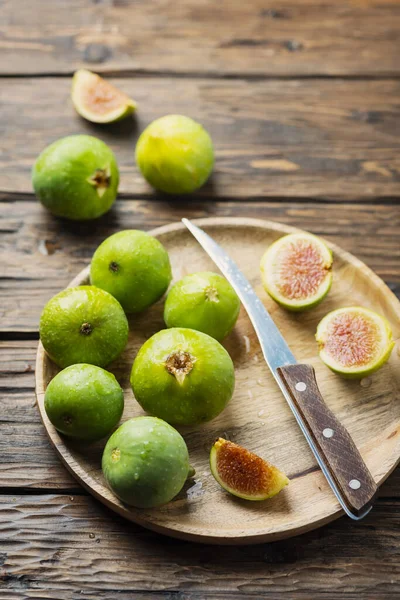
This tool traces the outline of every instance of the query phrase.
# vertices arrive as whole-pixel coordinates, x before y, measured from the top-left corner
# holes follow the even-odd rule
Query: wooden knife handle
[[[358,516],[371,504],[377,492],[377,486],[373,478],[348,432],[326,405],[318,388],[313,367],[306,364],[296,364],[282,367],[278,369],[279,376],[300,413],[305,425],[339,490],[347,506],[352,513]]]

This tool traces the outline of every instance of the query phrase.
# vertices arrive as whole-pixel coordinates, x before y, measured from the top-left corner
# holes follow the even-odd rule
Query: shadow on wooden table
[[[101,138],[106,137],[112,140],[113,136],[116,141],[126,138],[132,138],[133,143],[136,140],[139,134],[139,123],[134,113],[132,117],[114,123],[104,124],[93,123],[86,120],[81,117],[78,117],[80,126],[81,126],[85,134]]]
[[[178,580],[181,592],[188,590],[192,592],[207,590],[210,598],[219,598],[218,591],[257,594],[275,599],[278,593],[288,593],[290,598],[311,597],[302,595],[313,590],[313,598],[317,597],[318,591],[328,594],[330,598],[357,591],[364,594],[371,592],[382,579],[382,573],[388,574],[384,592],[397,589],[400,578],[400,567],[399,532],[400,518],[398,504],[391,494],[400,487],[400,471],[392,476],[391,482],[384,485],[381,496],[372,512],[364,521],[356,523],[344,517],[326,526],[303,535],[289,539],[266,544],[242,546],[224,546],[195,544],[166,537],[143,529],[118,517],[101,507],[108,521],[107,528],[119,537],[119,549],[127,560],[138,552],[146,559],[150,557],[153,565],[158,564],[171,573],[165,581],[166,589],[171,589],[171,580]],[[108,536],[99,543],[109,547],[110,540]],[[371,531],[377,531],[379,535],[371,536]]]

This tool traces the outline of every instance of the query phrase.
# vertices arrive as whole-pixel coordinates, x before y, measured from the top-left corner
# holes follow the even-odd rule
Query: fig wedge
[[[95,123],[104,124],[116,122],[132,114],[136,110],[137,104],[125,94],[100,76],[86,69],[80,69],[73,75],[71,98],[74,106],[78,114],[89,121]]]
[[[289,482],[287,476],[277,468],[260,457],[237,444],[219,437],[211,449],[210,456],[210,468],[215,479],[224,489],[233,495],[248,500],[259,501],[271,498],[280,492]]]

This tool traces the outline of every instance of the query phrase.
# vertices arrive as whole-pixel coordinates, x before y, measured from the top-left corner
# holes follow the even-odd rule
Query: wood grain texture
[[[400,205],[368,204],[346,204],[339,207],[330,204],[287,202],[239,202],[198,200],[158,199],[153,201],[131,200],[118,200],[114,208],[102,218],[90,223],[75,224],[52,217],[34,198],[5,194],[0,206],[0,291],[2,298],[0,305],[0,332],[6,335],[23,334],[37,335],[40,314],[45,304],[52,296],[65,287],[76,274],[88,264],[95,249],[107,236],[121,229],[128,228],[150,229],[186,217],[191,218],[229,216],[262,218],[282,221],[286,224],[306,229],[317,235],[321,235],[356,255],[364,261],[386,281],[395,292],[400,293]]]
[[[126,522],[83,493],[56,456],[45,437],[34,402],[33,375],[38,316],[45,301],[87,264],[96,245],[109,234],[127,226],[148,229],[188,216],[259,216],[299,226],[327,237],[363,259],[400,294],[400,227],[398,141],[398,82],[337,81],[338,86],[319,85],[319,80],[272,82],[265,88],[249,85],[267,77],[398,77],[400,66],[398,58],[399,3],[395,0],[340,0],[334,3],[296,0],[238,2],[200,0],[34,0],[23,5],[7,0],[0,2],[0,75],[55,73],[53,80],[2,81],[0,107],[2,141],[0,190],[28,191],[32,160],[45,145],[62,134],[84,132],[102,137],[115,148],[122,166],[123,196],[131,195],[100,222],[73,226],[54,219],[25,195],[3,196],[0,206],[0,334],[10,339],[0,342],[0,487],[3,493],[0,511],[0,599],[93,600],[148,600],[213,600],[286,597],[296,599],[361,598],[370,600],[396,598],[400,591],[399,552],[400,469],[383,484],[376,506],[367,520],[355,525],[343,518],[324,528],[284,542],[244,548],[199,546],[162,537]],[[157,199],[143,184],[133,166],[132,151],[139,131],[148,121],[176,107],[212,127],[218,147],[218,177],[191,202]],[[76,118],[69,103],[67,73],[82,65],[123,78],[116,82],[140,100],[138,126],[96,129]],[[311,198],[355,199],[360,204],[316,205]],[[29,486],[34,494],[59,489],[66,495],[15,496]],[[141,77],[130,80],[123,75],[150,74],[148,88]],[[253,82],[226,81],[241,76]],[[250,197],[270,201],[244,203]],[[241,202],[226,201],[230,194]],[[235,130],[235,110],[239,116]]]
[[[399,75],[400,67],[397,58],[397,38],[400,25],[400,10],[397,0],[329,1],[295,0],[253,0],[249,3],[238,0],[181,0],[178,4],[172,0],[41,0],[33,0],[17,12],[13,2],[2,2],[0,6],[0,74],[68,73],[80,66],[93,67],[106,72],[142,73],[166,72],[226,75],[280,76],[317,75]]]
[[[306,364],[295,364],[279,367],[278,372],[306,428],[339,492],[344,503],[353,515],[362,516],[370,509],[377,493],[377,486],[350,435],[326,404],[319,390],[313,366]],[[352,489],[351,481],[356,481],[360,488]],[[331,436],[324,435],[325,429],[330,429]],[[299,384],[305,387],[298,390]]]
[[[69,134],[86,133],[102,138],[115,152],[121,171],[120,192],[141,198],[145,195],[152,200],[155,196],[134,165],[134,148],[138,135],[151,120],[169,113],[182,113],[199,120],[210,132],[216,148],[216,165],[211,181],[198,193],[202,198],[275,199],[294,199],[367,200],[399,197],[400,181],[400,110],[399,103],[400,81],[385,80],[379,81],[316,80],[264,81],[152,78],[141,78],[113,81],[140,103],[136,120],[128,119],[111,126],[99,126],[88,123],[76,115],[69,99],[71,79],[3,79],[0,89],[0,117],[2,121],[2,153],[0,157],[1,180],[0,191],[31,192],[31,171],[34,161],[47,144]]]
[[[55,490],[59,488],[82,493],[81,488],[61,465],[44,433],[37,409],[34,392],[35,388],[34,372],[37,343],[34,339],[30,341],[0,341],[0,457],[0,488],[26,488]]]
[[[245,547],[221,547],[197,545],[170,539],[145,530],[118,517],[90,497],[67,495],[15,496],[0,496],[1,575],[0,600],[37,598],[49,600],[109,600],[113,597],[124,600],[152,598],[159,600],[223,600],[230,597],[242,600],[285,597],[296,600],[357,598],[379,600],[396,598],[400,584],[400,526],[399,503],[389,499],[379,499],[369,520],[354,524],[345,517],[322,529],[286,541]]]
[[[253,327],[243,310],[233,331],[224,343],[235,364],[236,391],[227,409],[213,421],[201,427],[181,428],[203,491],[192,499],[189,490],[192,482],[169,504],[158,509],[140,510],[123,505],[105,485],[100,466],[103,443],[84,449],[66,443],[50,423],[44,409],[44,395],[47,384],[59,369],[47,358],[40,343],[36,365],[36,391],[39,410],[50,439],[62,460],[82,485],[109,507],[129,519],[163,533],[205,543],[251,543],[288,537],[322,525],[341,514],[340,508],[316,463],[265,363]],[[387,317],[393,327],[394,339],[400,337],[400,303],[379,278],[354,257],[334,246],[334,281],[328,298],[310,313],[294,315],[278,307],[261,289],[258,258],[268,245],[283,234],[294,230],[275,223],[248,219],[208,219],[197,221],[236,260],[267,307],[295,355],[313,365],[317,371],[320,388],[330,407],[349,430],[376,482],[381,484],[395,467],[400,457],[399,356],[395,351],[389,362],[365,385],[340,379],[320,363],[314,336],[317,323],[328,312],[342,306],[359,304],[373,309]],[[220,436],[235,441],[266,458],[286,472],[292,481],[288,488],[272,499],[252,506],[245,502],[238,502],[220,489],[209,473],[209,450],[213,441]],[[144,341],[161,328],[163,304],[161,300],[149,310],[131,319],[129,343],[121,356],[108,368],[115,374],[125,393],[124,420],[144,413],[132,398],[129,376],[133,359]],[[175,281],[190,272],[216,269],[212,262],[180,222],[153,231],[169,252]],[[72,286],[87,282],[87,268],[71,282]]]

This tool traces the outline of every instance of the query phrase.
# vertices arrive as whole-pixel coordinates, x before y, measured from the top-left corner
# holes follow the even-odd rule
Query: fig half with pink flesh
[[[112,123],[120,120],[132,114],[136,109],[136,103],[123,92],[98,75],[86,69],[80,69],[73,75],[71,97],[75,108],[79,115],[93,123]]]
[[[311,234],[304,232],[282,236],[267,249],[261,260],[261,274],[264,287],[267,292],[275,301],[288,310],[297,311],[309,309],[320,303],[328,293],[332,283],[332,252],[322,240]]]
[[[225,490],[234,495],[241,498],[254,501],[261,501],[272,497],[279,493],[290,481],[283,472],[260,457],[239,445],[220,437],[214,444],[210,453],[210,463],[211,471],[215,479]]]
[[[349,378],[360,378],[368,376],[379,369],[389,358],[394,345],[390,325],[386,319],[373,311],[362,307],[346,307],[328,313],[318,325],[316,337],[319,347],[319,355],[323,362],[333,371]]]

